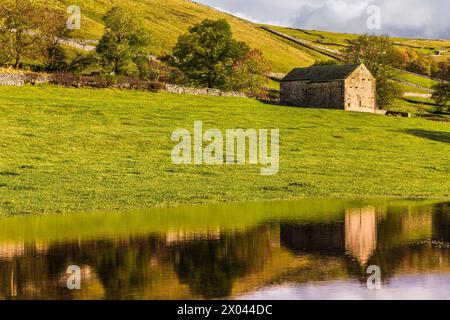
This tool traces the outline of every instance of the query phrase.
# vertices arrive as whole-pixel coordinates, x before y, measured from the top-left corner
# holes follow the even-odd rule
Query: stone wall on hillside
[[[10,73],[1,73],[0,76],[0,85],[15,86],[21,86],[29,83],[32,84],[49,83],[51,79],[52,78],[48,75],[31,73],[27,74],[23,74],[17,73],[18,74]]]
[[[146,82],[142,81],[138,83],[126,80],[116,84],[103,83],[94,77],[85,77],[82,79],[78,79],[77,77],[64,75],[63,76],[32,73],[16,73],[0,73],[0,85],[15,86],[22,86],[26,84],[33,84],[50,83],[58,85],[78,87],[93,87],[98,88],[109,87],[123,89],[131,89],[156,90],[150,85],[146,86]],[[187,87],[170,84],[166,84],[157,90],[162,90],[171,93],[179,94],[198,95],[220,96],[229,97],[248,97],[245,93],[206,88],[199,88]]]
[[[166,91],[170,93],[182,94],[199,95],[222,96],[235,97],[247,97],[246,93],[228,91],[224,91],[216,89],[204,88],[198,88],[186,87],[170,84],[166,84],[165,88],[165,92]]]

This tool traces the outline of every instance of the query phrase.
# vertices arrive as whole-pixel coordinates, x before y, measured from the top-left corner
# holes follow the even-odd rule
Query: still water
[[[391,201],[337,201],[312,200],[308,201],[221,205],[192,208],[162,209],[123,213],[92,213],[67,215],[6,217],[0,219],[0,299],[399,299],[450,299],[450,203]],[[67,289],[67,268],[73,264],[81,268],[81,290]],[[369,290],[367,286],[367,266],[378,265],[381,271],[381,289]]]

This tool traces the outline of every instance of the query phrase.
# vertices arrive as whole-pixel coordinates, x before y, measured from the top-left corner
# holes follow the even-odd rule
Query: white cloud
[[[226,11],[256,22],[282,25],[301,28],[359,33],[372,32],[367,29],[366,23],[368,16],[365,9],[370,5],[377,5],[381,11],[382,29],[378,32],[397,36],[414,37],[445,38],[450,39],[450,21],[449,17],[450,7],[450,0],[398,0],[394,1],[390,0],[282,0],[278,1],[268,0],[198,0],[202,3],[221,8]]]

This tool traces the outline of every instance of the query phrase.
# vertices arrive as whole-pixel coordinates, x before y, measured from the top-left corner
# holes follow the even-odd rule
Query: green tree
[[[432,76],[439,79],[446,81],[450,81],[450,58],[445,61],[434,62],[432,64]]]
[[[404,92],[399,83],[396,81],[388,79],[388,80],[381,85],[377,85],[377,103],[378,107],[382,107],[390,105],[393,101],[402,97],[403,97],[404,93]]]
[[[262,86],[268,82],[268,75],[271,71],[271,63],[265,58],[260,50],[255,49],[250,51],[243,57],[237,61],[233,67],[232,75],[229,80],[230,83],[228,87],[233,90],[245,92],[256,93],[262,92],[261,91]]]
[[[4,66],[9,62],[10,58],[9,52],[8,39],[9,39],[6,34],[0,33],[0,67],[3,66]]]
[[[339,64],[338,61],[334,60],[316,60],[314,64],[311,66],[322,66],[333,65],[337,65]]]
[[[384,107],[390,105],[397,98],[401,98],[402,92],[400,85],[394,80],[397,73],[396,69],[401,63],[398,52],[388,36],[360,35],[345,51],[346,60],[355,63],[364,63],[371,72],[377,81],[377,103],[378,107]]]
[[[450,111],[450,82],[448,81],[442,81],[433,86],[433,96],[432,96],[434,100],[439,107],[439,108],[442,112],[445,108],[448,111]]]
[[[117,75],[127,75],[138,71],[138,64],[145,60],[146,62],[152,51],[152,46],[154,43],[154,37],[152,32],[145,27],[142,20],[138,18],[138,14],[133,14],[128,8],[120,7],[114,7],[107,12],[103,19],[106,30],[98,45],[97,50],[102,66],[109,72],[113,72]]]
[[[11,61],[14,67],[18,69],[23,61],[24,57],[32,57],[35,52],[34,48],[40,39],[41,35],[39,31],[43,21],[39,15],[42,9],[39,2],[34,0],[2,0],[0,4],[0,31],[2,44],[1,47],[6,50],[3,54],[3,60]]]
[[[177,66],[189,77],[193,84],[200,86],[206,86],[212,88],[223,88],[231,74],[233,65],[238,60],[248,53],[250,49],[246,43],[234,40],[231,27],[227,21],[223,19],[215,21],[207,19],[202,22],[191,27],[188,33],[183,35],[178,38],[178,42],[173,50],[175,58],[177,59]]]

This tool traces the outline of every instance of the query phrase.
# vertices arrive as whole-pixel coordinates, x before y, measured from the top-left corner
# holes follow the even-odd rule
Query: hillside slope
[[[128,6],[140,14],[150,29],[154,31],[158,38],[161,52],[170,52],[176,43],[178,36],[186,32],[190,26],[201,21],[206,18],[215,19],[227,19],[231,24],[235,37],[239,40],[248,42],[254,48],[261,49],[266,57],[272,62],[274,71],[286,73],[294,67],[309,66],[317,60],[329,60],[330,57],[314,50],[310,50],[306,47],[297,45],[288,40],[261,29],[259,25],[216,10],[207,6],[186,0],[46,0],[49,4],[63,9],[75,4],[81,8],[82,16],[82,29],[73,33],[74,38],[85,40],[98,40],[102,36],[104,28],[102,21],[103,14],[114,5]],[[314,31],[273,26],[267,26],[271,29],[310,43],[316,47],[334,52],[338,52],[347,46],[349,42],[355,39],[358,35],[320,31]],[[405,39],[395,38],[394,40],[398,46],[412,47],[422,52],[431,54],[435,51],[442,51],[441,59],[450,56],[450,40],[435,40]]]
[[[338,52],[347,47],[350,42],[355,40],[358,36],[357,34],[342,33],[299,29],[275,26],[266,26],[273,30],[280,32],[284,34],[316,44],[318,46],[323,47],[333,52]],[[444,59],[450,56],[450,40],[413,39],[405,38],[392,38],[392,40],[397,47],[409,48],[425,54],[433,56],[437,59]],[[438,57],[435,53],[439,51],[440,53]]]
[[[313,63],[315,58],[307,53],[291,46],[259,29],[255,24],[215,10],[203,5],[184,0],[135,0],[131,1],[123,0],[49,0],[53,5],[64,8],[74,4],[80,6],[82,13],[82,29],[74,34],[74,37],[82,39],[99,39],[104,31],[101,19],[105,12],[115,4],[130,6],[144,18],[147,26],[157,34],[162,51],[170,52],[177,40],[178,36],[186,32],[190,26],[201,21],[206,18],[215,19],[225,18],[231,24],[235,37],[239,40],[248,42],[251,46],[262,50],[267,59],[273,62],[274,72],[286,72],[297,66],[307,66]]]

